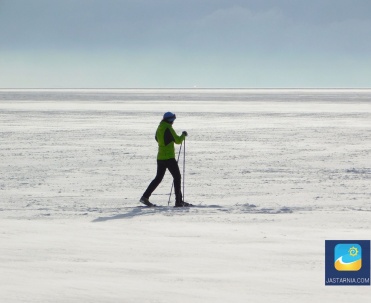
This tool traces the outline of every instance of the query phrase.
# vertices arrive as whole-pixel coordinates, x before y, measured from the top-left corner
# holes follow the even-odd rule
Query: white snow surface
[[[179,90],[3,90],[0,95],[0,302],[214,302],[366,302],[371,296],[371,287],[343,287],[325,286],[325,240],[370,240],[371,231],[371,90],[203,90],[199,89]],[[185,180],[185,201],[202,207],[179,209],[167,206],[172,179],[169,172],[151,198],[160,208],[140,208],[138,200],[155,175],[157,146],[153,135],[165,111],[173,111],[178,116],[173,128],[179,133],[187,129]]]

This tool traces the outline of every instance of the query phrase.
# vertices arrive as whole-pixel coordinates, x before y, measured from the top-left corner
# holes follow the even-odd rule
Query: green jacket
[[[184,135],[178,136],[174,130],[171,124],[165,121],[161,121],[157,129],[155,138],[158,143],[158,152],[157,159],[160,160],[166,160],[170,159],[175,158],[174,141],[177,145],[178,144],[182,143],[185,137]]]

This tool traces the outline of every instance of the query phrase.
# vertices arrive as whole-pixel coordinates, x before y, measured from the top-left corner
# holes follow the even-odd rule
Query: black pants
[[[182,203],[181,182],[181,176],[178,164],[175,159],[174,157],[173,159],[163,160],[157,160],[157,173],[155,178],[149,185],[147,189],[144,193],[143,195],[144,197],[149,198],[153,192],[158,186],[161,182],[165,174],[167,168],[168,169],[172,175],[174,179],[174,185],[176,201],[176,204],[181,203]]]

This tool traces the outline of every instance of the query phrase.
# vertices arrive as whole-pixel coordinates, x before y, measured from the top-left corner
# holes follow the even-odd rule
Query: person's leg
[[[149,199],[149,198],[153,192],[158,186],[161,182],[165,174],[167,165],[166,164],[166,160],[157,160],[157,172],[156,176],[149,185],[146,191],[144,192],[143,197]]]
[[[174,186],[176,201],[176,205],[180,205],[184,202],[182,201],[181,182],[181,175],[178,164],[175,159],[170,159],[168,160],[167,161],[167,167],[172,175],[174,180]]]

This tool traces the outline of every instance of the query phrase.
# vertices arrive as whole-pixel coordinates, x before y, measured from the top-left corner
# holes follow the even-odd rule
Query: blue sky
[[[0,88],[64,88],[111,88],[244,87],[248,88],[281,87],[371,87],[371,1],[367,0],[281,0],[99,0],[0,0]]]

